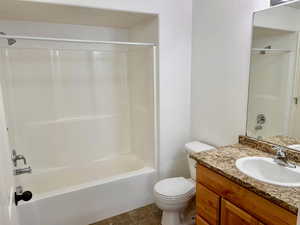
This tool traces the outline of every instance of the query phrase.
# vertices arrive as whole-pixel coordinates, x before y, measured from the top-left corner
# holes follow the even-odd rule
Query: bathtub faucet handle
[[[17,167],[17,161],[22,160],[23,160],[24,165],[27,165],[27,163],[26,159],[23,155],[19,154],[16,153],[16,150],[13,150],[12,153],[12,160],[15,167]]]
[[[28,174],[26,173],[31,174],[32,172],[32,170],[30,166],[28,167],[19,169],[15,169],[14,171],[14,175],[17,176],[17,175]]]

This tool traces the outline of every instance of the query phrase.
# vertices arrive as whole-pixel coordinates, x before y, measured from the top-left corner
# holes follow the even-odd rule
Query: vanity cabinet
[[[249,214],[239,208],[228,201],[224,199],[222,199],[221,204],[221,217],[220,224],[223,225],[263,225],[263,224],[259,222],[259,221]]]
[[[196,217],[196,224],[199,225],[211,225],[209,224],[203,219],[198,215]]]
[[[196,204],[197,214],[196,221],[197,225],[296,225],[296,215],[272,202],[245,188],[208,168],[198,164],[197,167],[197,181]]]

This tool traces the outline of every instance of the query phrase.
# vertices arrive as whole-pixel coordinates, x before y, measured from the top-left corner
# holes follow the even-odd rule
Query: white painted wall
[[[159,25],[159,21],[158,17],[154,17],[154,18],[144,21],[143,21],[137,25],[130,28],[129,29],[128,37],[129,41],[136,42],[142,42],[159,43],[159,35],[158,31]]]
[[[101,26],[74,25],[70,24],[60,24],[40,22],[17,21],[15,20],[4,20],[0,20],[1,31],[11,35],[34,36],[50,37],[63,38],[84,39],[88,39],[116,41],[128,41],[128,29],[122,28],[117,28]],[[32,42],[36,44],[36,41]],[[53,47],[53,45],[50,46]]]
[[[190,93],[191,55],[191,42],[192,20],[192,0],[183,0],[154,0],[150,1],[146,0],[88,0],[84,1],[80,0],[75,0],[71,2],[67,0],[39,0],[36,2],[44,2],[80,6],[126,11],[150,13],[159,14],[159,39],[160,43],[159,52],[159,72],[160,76],[159,85],[160,92],[159,97],[159,119],[160,123],[159,132],[159,152],[161,177],[168,177],[176,175],[188,175],[188,171],[183,146],[186,142],[190,140]]]
[[[201,140],[216,145],[226,145],[237,142],[238,135],[245,134],[246,128],[246,117],[248,88],[249,66],[249,55],[251,43],[252,13],[255,10],[262,9],[269,6],[269,0],[263,0],[244,1],[236,0],[229,1],[209,0],[201,1],[193,0],[193,43],[192,66],[192,85],[191,110],[192,120],[191,125],[192,129],[192,138]]]

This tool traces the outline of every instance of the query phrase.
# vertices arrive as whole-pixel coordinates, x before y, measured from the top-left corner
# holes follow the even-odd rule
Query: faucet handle
[[[272,149],[276,150],[276,156],[279,157],[277,156],[282,157],[286,157],[285,150],[286,149],[282,146],[276,145],[277,146],[273,146]]]
[[[27,165],[27,163],[26,159],[23,155],[19,154],[16,153],[16,150],[13,150],[12,152],[12,156],[11,158],[15,167],[17,167],[17,161],[22,160],[23,160],[24,165]]]
[[[32,170],[30,166],[27,166],[29,167],[18,169],[14,169],[14,175],[16,176],[24,174],[31,174],[32,172]]]
[[[272,149],[276,150],[277,151],[283,151],[284,149],[284,147],[279,145],[275,145],[271,147],[273,148]]]

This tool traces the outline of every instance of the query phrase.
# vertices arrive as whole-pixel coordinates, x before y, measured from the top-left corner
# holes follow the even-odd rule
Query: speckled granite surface
[[[252,156],[273,157],[270,153],[264,152],[250,147],[246,145],[238,144],[230,146],[222,147],[210,151],[194,154],[190,156],[201,164],[211,169],[236,183],[261,196],[286,209],[295,214],[297,214],[297,203],[300,202],[300,188],[292,188],[277,186],[269,184],[264,183],[254,179],[244,174],[237,169],[235,165],[236,160],[243,157]]]
[[[296,138],[287,136],[273,136],[271,137],[265,137],[264,136],[263,141],[269,142],[273,144],[284,146],[294,145],[296,144],[300,144],[300,140]]]
[[[239,143],[240,143],[267,153],[275,154],[277,152],[272,147],[280,145],[286,147],[285,145],[281,145],[283,141],[287,144],[289,140],[289,143],[296,143],[296,139],[291,138],[287,137],[281,136],[277,138],[275,136],[272,140],[275,142],[273,143],[262,140],[257,140],[257,139],[246,136],[241,135],[240,137],[239,135]],[[295,149],[286,148],[285,151],[288,159],[296,162],[300,163],[300,151],[294,150]],[[281,142],[278,141],[280,138]],[[277,139],[277,144],[275,143]]]

